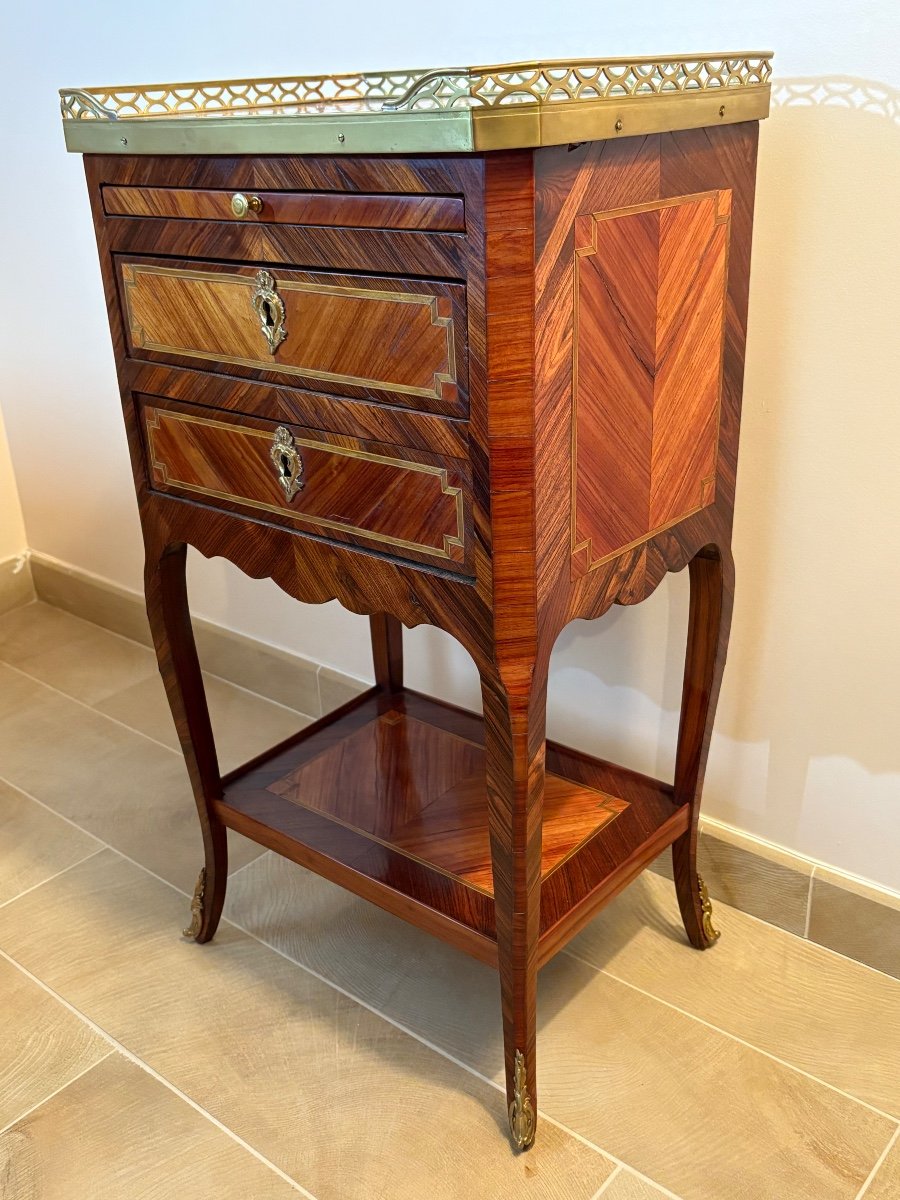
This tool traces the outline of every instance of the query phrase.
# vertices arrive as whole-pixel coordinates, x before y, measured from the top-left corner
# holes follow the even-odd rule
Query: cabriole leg
[[[541,838],[544,781],[546,674],[522,694],[511,694],[499,679],[482,676],[488,804],[499,960],[508,1113],[513,1144],[522,1151],[534,1142],[537,1110],[535,1045],[536,1033],[537,947],[539,934]]]
[[[675,797],[677,802],[691,805],[689,829],[673,844],[673,871],[680,909],[689,941],[699,949],[707,948],[720,936],[713,926],[711,907],[706,888],[697,870],[698,827],[701,795],[714,718],[728,646],[734,591],[734,565],[730,550],[708,545],[690,563],[690,611],[683,691],[675,770]]]
[[[226,829],[210,810],[210,802],[221,795],[221,782],[203,682],[189,614],[186,585],[186,545],[180,543],[158,549],[148,547],[145,568],[145,590],[148,614],[160,671],[178,733],[199,815],[205,852],[205,863],[199,877],[191,906],[191,923],[183,933],[201,943],[209,941],[214,935],[222,912],[227,878],[227,846]]]

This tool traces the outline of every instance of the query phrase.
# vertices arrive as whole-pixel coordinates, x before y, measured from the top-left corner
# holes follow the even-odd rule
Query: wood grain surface
[[[572,529],[574,569],[583,572],[711,503],[714,499],[730,193],[716,193],[694,198],[678,198],[576,219],[576,302],[574,364],[573,470],[575,478]]]
[[[5,959],[0,959],[0,984],[2,988],[5,1026],[16,1033],[0,1040],[0,1130],[4,1128],[38,1104],[50,1093],[65,1086],[82,1072],[104,1059],[111,1052],[108,1041],[88,1026],[37,983]],[[6,1180],[6,1173],[0,1173],[0,1180]]]
[[[471,714],[405,689],[387,702],[378,686],[225,778],[222,804],[215,809],[225,824],[255,837],[297,861],[405,916],[423,894],[446,919],[437,930],[443,938],[480,958],[496,962],[496,952],[483,941],[497,939],[493,904],[496,857],[489,838],[484,724]],[[549,744],[540,860],[540,945],[535,948],[535,961],[547,961],[607,901],[686,826],[689,810],[677,806],[667,785],[555,744]],[[385,883],[404,897],[390,896]],[[262,829],[277,831],[269,839]]]
[[[745,341],[757,126],[751,123],[579,145],[443,158],[87,158],[87,172],[146,549],[148,596],[159,658],[188,763],[205,837],[209,880],[201,940],[214,933],[224,882],[224,828],[229,825],[499,967],[508,1103],[516,1099],[515,1060],[522,1053],[528,1098],[537,1105],[535,1041],[538,968],[670,842],[684,925],[694,945],[706,945],[696,870],[696,832],[705,763],[726,652],[733,585],[730,546]],[[465,571],[330,536],[252,515],[221,495],[192,501],[162,492],[147,458],[136,394],[152,396],[155,408],[204,406],[243,430],[280,423],[316,431],[328,445],[376,442],[406,461],[463,463],[470,504]],[[242,777],[219,777],[190,630],[183,570],[187,544],[209,557],[224,556],[253,578],[270,577],[299,602],[338,602],[370,619],[378,683],[373,691],[289,746],[277,747]],[[669,571],[690,565],[692,600],[674,786],[545,743],[547,672],[553,644],[566,623],[646,599]],[[480,675],[485,725],[470,717],[462,736],[483,749],[483,794],[472,770],[447,782],[450,821],[430,828],[402,753],[392,751],[371,795],[395,797],[411,852],[338,823],[327,800],[319,811],[269,789],[302,763],[290,757],[313,744],[331,755],[314,770],[316,794],[334,774],[341,741],[394,710],[457,736],[466,718],[403,692],[400,624],[440,626],[466,648]],[[208,194],[333,195],[332,211],[368,211],[366,197],[458,199],[464,205],[465,231],[207,218]],[[286,301],[288,338],[271,358],[243,340],[260,334],[236,300],[261,265],[270,270]],[[185,190],[176,216],[109,215],[102,189]],[[142,336],[123,315],[119,273],[153,263],[177,274],[153,274]],[[196,455],[191,468],[243,486],[214,489],[247,497],[246,451]],[[587,789],[628,805],[582,844],[574,845],[584,814],[568,825]],[[398,504],[384,519],[406,528],[426,518]],[[489,839],[491,892],[485,888],[484,832],[472,835],[474,811]],[[554,846],[568,848],[551,871],[543,868]],[[326,289],[358,288],[351,303]],[[403,294],[404,302],[374,299],[377,291]],[[430,314],[411,333],[409,312]],[[453,323],[455,365],[445,333]],[[573,569],[573,527],[581,559]]]
[[[464,321],[463,290],[452,285],[423,285],[413,281],[276,269],[268,272],[269,285],[280,297],[284,310],[283,341],[271,352],[253,301],[260,273],[256,268],[232,268],[214,263],[172,263],[128,258],[121,263],[121,284],[131,353],[141,357],[202,360],[209,369],[249,369],[275,376],[297,377],[328,390],[346,387],[382,390],[404,398],[401,402],[461,416],[465,411],[459,392],[466,379],[465,354]]]
[[[467,529],[470,524],[470,486],[465,463],[366,441],[224,415],[208,408],[162,407],[148,400],[143,407],[143,423],[153,487],[160,491],[200,500],[328,537],[459,570],[472,560]],[[300,490],[288,500],[271,457],[276,429],[287,429],[301,465]]]
[[[464,202],[460,197],[399,195],[390,196],[341,194],[332,192],[253,192],[261,207],[237,217],[230,202],[237,192],[223,189],[190,189],[123,186],[103,187],[104,210],[107,215],[122,216],[288,223],[356,228],[405,229],[451,232],[463,232],[465,228]]]
[[[475,744],[396,710],[387,710],[332,747],[267,786],[269,790],[297,804],[319,811],[362,835],[394,847],[411,858],[422,860],[489,894],[494,894],[486,813],[483,749]],[[627,802],[548,773],[545,791],[541,873],[543,878],[586,841],[628,807]]]

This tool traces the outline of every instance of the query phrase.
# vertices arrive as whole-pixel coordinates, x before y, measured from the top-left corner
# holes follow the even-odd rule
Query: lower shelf
[[[375,688],[225,778],[223,798],[214,807],[221,820],[228,826],[453,943],[486,962],[496,963],[496,941],[481,718],[411,691],[389,697]],[[671,786],[548,742],[542,843],[540,963],[546,961],[605,903],[687,827],[687,808],[674,805]]]

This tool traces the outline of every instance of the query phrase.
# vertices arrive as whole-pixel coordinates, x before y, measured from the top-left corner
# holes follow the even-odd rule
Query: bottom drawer
[[[139,397],[151,490],[197,499],[213,506],[397,557],[459,571],[468,569],[471,553],[470,493],[467,463],[434,455],[195,406],[179,406],[154,397]]]

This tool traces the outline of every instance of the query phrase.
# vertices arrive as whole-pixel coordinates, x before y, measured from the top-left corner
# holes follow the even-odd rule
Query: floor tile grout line
[[[51,806],[5,776],[0,773],[0,783],[15,790],[45,810],[80,832],[92,837],[100,843],[100,848],[113,850],[111,845]]]
[[[64,698],[98,716],[151,742],[182,758],[184,758],[180,747],[173,747],[101,709],[41,679],[22,668],[4,660],[0,660],[0,665],[16,673],[34,683]],[[314,722],[318,718],[270,699],[210,672],[203,672],[212,678],[255,698],[274,705],[310,723]],[[122,688],[98,699],[97,703],[103,703],[128,688]],[[135,680],[133,686],[145,680]]]
[[[196,1102],[118,1041],[17,960],[0,947],[0,957],[6,960],[58,1001],[122,1054],[171,1090],[287,1181],[310,1200],[317,1200],[314,1196]],[[298,961],[233,920],[223,917],[222,920],[317,980],[350,1000],[499,1093],[505,1094],[505,1085],[484,1075],[475,1068],[456,1057]],[[615,1165],[616,1171],[623,1169],[656,1189],[671,1200],[681,1200],[678,1196],[610,1152],[605,1150],[539,1107],[538,1117]],[[104,845],[112,853],[124,859],[187,898],[187,893],[112,847]]]
[[[309,1200],[317,1200],[310,1192],[207,1110],[131,1051],[104,1029],[3,949],[0,947],[0,958],[4,959],[61,1004],[111,1046],[111,1052],[117,1052],[151,1076],[226,1134]]]
[[[109,634],[117,639],[138,647],[146,651],[156,660],[156,654],[153,645],[149,645],[84,617],[38,598],[39,602],[45,604],[49,607],[65,612],[69,615]],[[203,668],[201,663],[201,669],[204,674],[235,687],[242,691],[292,712],[297,712],[302,716],[308,715],[292,707],[236,682],[209,669]],[[317,676],[319,670],[323,664],[318,663],[301,655],[294,655],[289,651],[282,650],[282,652],[298,659],[302,663],[308,664],[312,669],[312,673]],[[223,630],[227,633],[235,632],[225,626],[212,622],[217,632]],[[266,643],[260,643],[268,646],[277,651],[282,648]],[[141,593],[136,593],[134,597],[140,601],[144,598]],[[194,630],[195,639],[198,631]],[[318,719],[311,716],[311,720]],[[302,665],[298,669],[303,670]]]
[[[278,707],[286,712],[305,718],[313,723],[318,717],[309,714],[235,682],[210,670],[201,667],[202,674],[236,689],[245,694],[261,700],[268,704]]]
[[[891,1114],[809,1072],[725,1029],[672,1003],[621,977],[606,968],[602,968],[577,954],[569,948],[565,948],[562,953],[593,970],[643,995],[764,1057],[795,1073],[840,1095],[853,1103],[863,1107],[884,1118],[900,1128],[900,1117]]]
[[[900,1125],[889,1140],[887,1145],[875,1163],[869,1175],[856,1195],[855,1200],[862,1200],[890,1153],[893,1147],[898,1144],[898,1137],[900,1137]]]
[[[491,1079],[440,1047],[298,960],[233,919],[223,916],[224,921],[310,975],[433,1051],[499,1091],[505,1091],[503,1085]],[[598,973],[603,974],[694,1021],[747,1048],[873,1112],[900,1127],[897,1118],[756,1046],[654,995],[575,954],[568,947],[561,952]],[[602,1155],[625,1166],[635,1174],[641,1174],[637,1170],[539,1109],[540,1115]],[[107,843],[103,843],[103,848],[127,861],[187,899],[189,894],[131,857]],[[23,791],[25,795],[44,807],[43,802]],[[640,1176],[658,1188],[659,1184],[645,1176]],[[82,829],[70,821],[75,828]],[[6,782],[1,775],[0,782]]]
[[[599,1189],[590,1200],[599,1200],[605,1192],[609,1189],[612,1184],[623,1172],[623,1166],[617,1165],[606,1180],[601,1185]]]
[[[222,920],[283,958],[290,963],[369,1012],[501,1094],[505,1096],[505,1084],[498,1082],[483,1074],[475,1068],[367,1002],[291,956],[286,952],[248,929],[233,919],[223,916]],[[539,1118],[568,1135],[589,1149],[612,1162],[658,1190],[670,1200],[681,1200],[678,1196],[644,1174],[639,1169],[619,1158],[610,1151],[601,1147],[539,1107],[538,1112]]]
[[[265,847],[261,847],[262,853],[235,868],[228,874],[226,882],[226,895],[227,893],[227,885],[240,873],[255,862],[256,862],[266,854],[271,852]]]
[[[900,1124],[897,1123],[897,1119],[875,1107],[811,1074],[760,1048],[755,1046],[741,1038],[708,1022],[649,992],[615,975],[607,970],[596,966],[567,949],[566,953],[575,960],[580,962],[599,973],[605,974],[610,978],[645,995],[649,998],[663,1004],[686,1017],[697,1021],[707,1027],[735,1041],[749,1049],[761,1054],[789,1070],[795,1071],[809,1079],[826,1087],[854,1103],[861,1105],[897,1125],[885,1148],[857,1196],[855,1200],[861,1200],[878,1171],[900,1135]],[[294,1180],[282,1172],[273,1164],[269,1162],[262,1155],[255,1151],[237,1135],[219,1122],[202,1108],[161,1076],[157,1075],[150,1067],[128,1051],[98,1027],[94,1027],[116,1048],[120,1050],[126,1058],[130,1059],[142,1069],[148,1072],[175,1093],[180,1096],[188,1103],[215,1124],[240,1144],[244,1145],[246,1149],[271,1169],[284,1178],[292,1186],[312,1200],[311,1194]],[[37,888],[65,873],[73,867],[81,864],[100,853],[102,849],[107,848],[113,852],[164,883],[170,883],[164,879],[131,858],[107,843],[101,841],[96,836],[62,815],[52,808],[9,781],[5,781],[10,786],[51,812],[65,820],[75,828],[85,833],[101,843],[98,848],[83,858],[51,876],[7,901],[0,904],[1,908],[26,895]],[[461,1061],[457,1060],[435,1045],[420,1037],[411,1030],[392,1020],[375,1008],[364,1003],[357,997],[334,984],[329,980],[315,972],[308,971],[327,986],[332,987],[369,1010],[375,1015],[385,1020],[414,1039],[457,1065],[497,1090],[503,1090],[501,1085],[482,1075]],[[26,671],[10,663],[4,661],[3,665],[7,666],[16,673],[25,677],[39,685],[66,698],[96,714],[109,720],[113,723],[139,735],[149,741],[180,756],[180,752],[135,728],[120,720],[65,692],[31,675]],[[645,1180],[659,1190],[660,1186],[645,1176],[631,1168],[626,1168],[625,1164],[606,1151],[602,1150],[591,1142],[540,1110],[543,1119],[565,1131],[605,1157],[617,1164],[614,1170],[595,1195],[594,1200],[601,1196],[611,1185],[613,1181],[622,1173],[623,1169],[627,1169],[637,1176]],[[308,715],[301,712],[268,697],[261,696],[260,694],[215,674],[211,672],[206,672],[209,676],[233,687],[242,692],[278,706],[286,711],[295,712],[302,717]],[[114,1050],[110,1050],[108,1054],[70,1080],[60,1088],[46,1097],[31,1109],[17,1117],[11,1124],[15,1123],[25,1118],[30,1112],[39,1107],[79,1078],[108,1057]],[[295,965],[304,970],[309,970],[304,965],[291,958],[276,947],[267,942],[242,926],[233,921],[228,922],[256,941],[284,957]],[[809,891],[807,899],[807,905],[804,935],[792,934],[802,940],[808,941],[812,895],[812,882],[815,875],[815,868],[809,875]],[[821,946],[817,943],[810,943],[825,951],[856,965],[868,967],[868,964],[861,963],[856,960],[840,954],[829,947]],[[100,626],[95,626],[133,645],[146,650],[152,654],[152,650],[138,642]],[[69,1007],[66,1001],[47,987],[37,977],[31,976],[35,981],[47,990],[50,994],[55,996],[60,1002]],[[321,691],[319,683],[319,674],[321,670],[321,663],[316,671],[317,688],[319,692],[319,706],[321,709]],[[93,1025],[82,1013],[72,1007],[72,1011],[81,1019],[87,1023]],[[235,875],[256,860],[254,859],[238,868],[231,874]],[[764,921],[760,918],[756,918],[750,913],[743,914],[749,916],[772,928],[772,923]],[[31,975],[21,965],[10,959],[18,969],[23,970],[26,974]],[[888,978],[893,978],[885,972],[881,972],[874,968],[868,968]],[[168,884],[184,896],[188,895],[172,884]],[[666,1190],[665,1194],[674,1198],[674,1194]],[[0,949],[0,954],[5,958],[9,957]],[[788,929],[781,932],[791,933]],[[91,621],[86,624],[93,624]]]
[[[0,783],[12,788],[50,813],[64,821],[75,829],[93,838],[100,843],[99,849],[108,850],[172,889],[190,901],[193,892],[187,892],[118,848],[100,838],[95,834],[75,822],[29,792],[0,775]],[[238,868],[227,876],[229,880],[242,868]],[[265,847],[262,852],[266,852]]]
[[[577,955],[569,948],[564,948],[563,953],[593,970],[610,978],[747,1048],[873,1112],[900,1127],[897,1118],[811,1074],[679,1007],[625,980]],[[496,1090],[503,1091],[503,1086],[483,1075],[475,1069],[363,1000],[302,963],[231,918],[223,917],[223,920],[312,976],[433,1051],[480,1079]],[[635,1169],[588,1140],[539,1109],[539,1114],[552,1124],[556,1125],[602,1155],[625,1166],[635,1174],[641,1174]],[[104,842],[102,846],[169,887],[189,900],[188,893],[121,851]],[[56,811],[19,787],[18,790],[52,813]],[[70,824],[83,832],[89,832],[63,816]],[[659,1184],[645,1176],[640,1176],[659,1189]],[[0,782],[9,782],[0,775]]]
[[[153,647],[110,628],[74,613],[69,610],[53,604],[38,597],[33,603],[40,604],[59,612],[63,612],[68,616],[87,625],[94,630],[99,630],[120,641],[125,642],[131,646],[138,648],[144,651],[154,659],[154,665],[157,661],[154,648]],[[213,671],[200,666],[203,674],[234,687],[239,690],[253,696],[291,712],[296,712],[301,716],[308,717],[311,721],[318,718],[312,716],[261,693],[248,688]],[[316,663],[314,660],[304,659],[300,655],[291,657],[298,657],[304,662],[309,663],[313,669],[313,673],[318,677],[318,672],[323,664]],[[3,665],[14,666],[14,664],[8,662],[4,659],[0,658]],[[22,673],[29,674],[29,678],[37,678],[26,672]],[[225,625],[218,628],[226,629]],[[69,693],[61,693],[65,695],[69,695]],[[107,699],[110,697],[105,697],[102,699]],[[43,681],[36,680],[38,683]],[[273,647],[275,650],[279,647]]]
[[[53,1090],[19,1114],[0,1129],[0,1136],[4,1135],[14,1126],[27,1119],[39,1109],[59,1095],[68,1088],[93,1070],[112,1055],[116,1051],[111,1047],[100,1058],[95,1060],[81,1070],[71,1078]]]
[[[808,938],[791,930],[764,919],[749,911],[730,904],[715,895],[711,898],[719,905],[740,914],[741,918],[746,918],[768,930],[774,930],[780,935],[786,936],[816,951],[821,952],[892,981],[900,984],[900,978],[858,959],[852,958],[824,944]],[[668,877],[658,874],[651,869],[650,873],[656,878],[667,879]]]
[[[0,910],[20,899],[62,875],[76,866],[80,865],[101,852],[107,847],[100,845],[98,847],[74,862],[69,864],[60,870],[32,885],[16,895],[0,903]]]
[[[476,1069],[320,974],[236,922],[223,916],[223,921],[301,970],[358,1005],[499,1093],[505,1094],[505,1086],[483,1074]],[[0,948],[0,957],[8,961],[71,1011],[128,1058],[183,1098],[279,1174],[284,1174],[231,1130],[144,1062],[22,964]],[[672,1200],[680,1199],[632,1166],[605,1150],[538,1107],[540,1119],[559,1129],[594,1152],[660,1190]],[[103,846],[114,854],[124,859],[186,898],[187,894],[176,886],[110,846]],[[315,1198],[287,1175],[283,1177],[311,1200]]]
[[[15,608],[7,611],[11,612],[37,605],[62,613],[88,626],[94,630],[99,630],[118,640],[145,651],[149,654],[155,656],[154,648],[135,638],[120,632],[87,617],[83,617],[69,609],[45,599],[39,595],[35,595],[34,599],[24,604],[15,606]],[[315,715],[308,714],[292,706],[286,705],[270,696],[254,690],[236,682],[209,669],[201,667],[203,673],[243,692],[313,721],[319,719],[324,715],[329,715],[321,711]],[[371,683],[331,666],[292,652],[272,644],[263,642],[259,639],[250,638],[251,641],[258,641],[261,645],[275,650],[292,658],[296,658],[302,663],[313,668],[313,672],[317,679],[323,670],[329,670],[344,676],[359,684],[363,690],[367,687],[372,687]],[[843,874],[842,870],[827,863],[821,862],[803,855],[798,855],[800,859],[810,865],[810,880],[817,870],[823,870]],[[707,815],[701,817],[701,826],[709,827],[710,831],[716,828],[731,830],[736,828]],[[753,842],[758,842],[764,846],[773,846],[784,853],[789,857],[793,856],[791,851],[750,834],[746,831],[736,830],[737,834],[743,834]],[[795,937],[805,940],[805,934],[796,934],[792,931],[759,918],[755,918],[765,924],[769,925]],[[37,682],[43,682],[14,664],[0,657],[0,665],[5,665],[19,670]],[[228,633],[234,632],[226,626],[211,622],[204,618],[198,618],[206,621],[218,631],[223,630]],[[877,891],[881,886],[875,881],[870,881],[859,877],[863,883],[871,883]],[[319,696],[319,708],[322,709],[320,689],[316,688]],[[138,600],[142,599],[141,593],[135,593],[134,597]],[[72,699],[77,699],[68,693],[62,692],[60,693]],[[797,873],[802,873],[795,867],[787,867]],[[746,911],[745,915],[753,916],[755,915]],[[7,613],[0,613],[0,618],[7,615]],[[763,854],[753,856],[763,858]],[[737,911],[743,912],[746,910],[738,909]],[[141,732],[135,728],[134,732]],[[720,840],[727,840],[723,836]],[[714,833],[715,838],[720,836]],[[718,899],[714,895],[712,899]],[[892,892],[892,888],[887,890]]]
[[[64,698],[100,718],[108,721],[140,737],[178,757],[183,758],[181,750],[174,748],[112,716],[73,696],[39,679],[18,667],[4,661],[0,665],[20,675],[36,685]]]
[[[388,1015],[298,960],[233,919],[222,916],[222,920],[320,982],[358,1005],[386,1023],[455,1065],[494,1090],[505,1095],[505,1085],[481,1073],[475,1068]],[[658,1190],[670,1200],[681,1200],[678,1196],[633,1166],[598,1145],[539,1107],[538,1116],[544,1121],[568,1135],[602,1157],[612,1162]],[[122,852],[104,843],[104,848],[167,886],[186,899],[189,894]],[[58,995],[61,1002],[110,1040],[115,1040]],[[34,979],[51,994],[57,996],[55,992],[15,960],[9,959],[21,970]],[[153,1075],[157,1074],[139,1059],[134,1059]],[[178,1089],[160,1077],[172,1090],[179,1094]],[[0,957],[9,957],[1,948]],[[131,1058],[130,1052],[122,1048],[122,1052]],[[227,1130],[237,1140],[241,1140],[232,1131]],[[187,1097],[190,1104],[196,1104]],[[218,1124],[215,1118],[209,1118]]]
[[[569,946],[560,951],[598,973],[603,974],[694,1021],[806,1078],[883,1117],[900,1127],[898,1118],[765,1050],[653,994],[576,954]],[[454,1062],[499,1090],[503,1090],[500,1084],[490,1080],[437,1046],[358,997],[299,961],[233,919],[223,916],[222,919],[325,984],[352,1000],[395,1027],[449,1060]],[[107,849],[190,900],[189,894],[117,848],[97,838],[101,843],[101,848]],[[18,787],[21,793],[51,812],[56,811],[37,798]],[[61,817],[75,828],[94,837],[91,833],[67,818]],[[259,859],[260,855],[231,874],[235,874]],[[0,775],[0,783],[16,786]],[[606,1152],[594,1146],[601,1153],[613,1157]]]
[[[0,666],[4,666],[34,683],[76,704],[97,716],[110,722],[144,739],[183,760],[183,755],[181,749],[170,746],[124,722],[112,716],[61,690],[36,678],[20,668],[0,659]],[[744,916],[770,929],[777,929],[782,933],[808,945],[815,947],[819,950],[832,955],[838,958],[889,979],[896,979],[896,977],[874,967],[869,964],[840,953],[832,948],[810,940],[804,935],[797,934],[792,931],[776,925],[742,909],[735,909]],[[308,715],[282,705],[292,713],[296,712],[301,717]],[[5,780],[11,787],[19,787],[11,781]],[[123,637],[123,640],[131,641],[122,635],[115,634],[114,636]],[[50,811],[57,812],[48,805],[45,805]],[[82,827],[70,822],[77,828],[81,829]],[[250,692],[249,694],[256,696],[260,694]],[[809,896],[811,901],[811,882]],[[267,700],[266,696],[260,698]],[[227,683],[231,681],[222,680]],[[319,702],[321,708],[321,698]],[[320,718],[310,718],[314,720]]]
[[[815,877],[816,868],[815,865],[810,873],[804,927],[803,939],[809,942],[809,936],[813,897],[813,881]]]
[[[505,1094],[505,1086],[484,1075],[475,1068],[456,1057],[298,961],[233,920],[223,917],[222,921],[281,957],[294,966],[368,1011],[383,1021],[501,1094]],[[284,1174],[236,1134],[123,1045],[22,964],[0,948],[0,955],[57,1000],[122,1053],[185,1100],[279,1174]],[[539,1108],[538,1115],[542,1120],[559,1129],[594,1152],[660,1190],[672,1200],[680,1199],[634,1167],[599,1146]],[[104,845],[112,853],[130,863],[186,898],[187,893],[113,847]],[[311,1200],[317,1199],[287,1175],[283,1177]]]
[[[44,688],[76,704],[99,717],[105,719],[118,726],[144,739],[183,760],[183,755],[181,749],[168,745],[132,726],[41,680],[4,660],[0,660],[0,666],[4,666]],[[897,978],[888,973],[859,960],[854,959],[818,942],[810,941],[806,935],[801,935],[777,925],[742,909],[735,909],[744,916],[770,929],[776,929],[786,935],[850,963],[889,979]],[[287,706],[281,706],[290,712],[306,718],[308,715]],[[812,873],[810,879],[810,891],[808,897],[808,904],[807,921],[809,916],[809,907],[811,903]],[[250,695],[259,696],[258,693],[249,692],[249,688],[241,690],[247,690]],[[124,640],[131,641],[122,635],[115,634]],[[231,681],[222,679],[226,684]],[[259,697],[265,701],[268,697]],[[308,718],[315,721],[320,718]],[[318,704],[321,708],[321,697]],[[10,783],[15,788],[17,785]],[[241,685],[232,685],[238,687]]]

